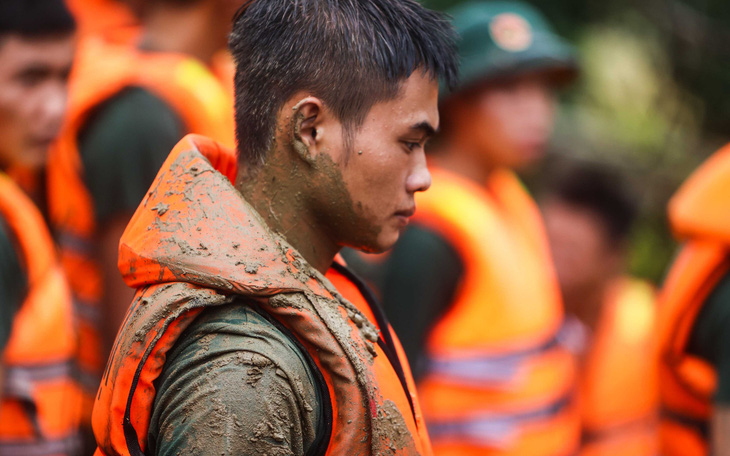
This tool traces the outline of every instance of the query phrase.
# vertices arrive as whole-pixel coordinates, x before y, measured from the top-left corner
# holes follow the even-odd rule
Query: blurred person
[[[60,128],[66,103],[67,81],[73,58],[75,22],[61,0],[0,0],[0,153],[0,452],[3,456],[50,455],[74,455],[78,448],[78,429],[80,414],[80,392],[72,374],[72,365],[76,344],[70,292],[58,260],[47,225],[37,205],[7,174],[9,170],[20,168],[37,172],[43,167],[50,144]]]
[[[461,80],[457,90],[442,95],[442,134],[430,157],[433,187],[418,197],[414,222],[405,232],[387,260],[382,288],[383,302],[416,373],[425,416],[437,455],[563,455],[577,450],[579,439],[578,415],[572,396],[575,385],[575,361],[572,354],[558,343],[558,334],[563,322],[562,303],[538,209],[513,171],[538,160],[552,132],[556,106],[555,90],[575,77],[577,69],[573,49],[553,33],[539,12],[520,2],[470,2],[450,12],[460,36]]]
[[[83,36],[71,80],[69,115],[57,145],[52,149],[48,169],[48,186],[51,223],[61,248],[62,263],[69,277],[80,322],[81,342],[79,357],[80,374],[86,389],[86,425],[90,428],[91,406],[98,387],[102,369],[134,292],[123,283],[117,265],[119,239],[125,227],[171,149],[187,133],[205,134],[229,146],[233,145],[232,95],[210,70],[209,65],[218,51],[225,48],[231,21],[239,0],[148,0],[138,4],[141,24],[139,41],[135,44],[114,43],[94,35]]]
[[[554,176],[542,205],[542,211],[566,310],[566,323],[564,335],[581,358],[579,374],[583,437],[582,455],[652,456],[658,454],[658,376],[656,363],[655,294],[650,284],[626,275],[629,236],[638,211],[636,200],[618,173],[597,165],[571,166]]]
[[[660,355],[661,433],[661,454],[668,456],[680,455],[695,456],[713,455],[722,456],[730,454],[730,329],[730,219],[730,145],[717,152],[689,177],[670,201],[668,213],[671,226],[682,247],[670,269],[660,294],[659,332],[661,338]]]
[[[414,0],[272,0],[248,2],[235,21],[229,44],[236,61],[236,122],[239,158],[218,143],[198,135],[187,136],[172,151],[121,239],[119,265],[128,284],[139,289],[116,341],[94,409],[93,422],[100,454],[247,454],[428,455],[432,452],[407,364],[394,334],[366,288],[334,259],[343,245],[378,252],[393,246],[413,210],[414,195],[431,185],[423,146],[440,124],[437,106],[439,82],[452,86],[458,69],[453,30],[444,16],[427,10]],[[345,300],[325,277],[327,271],[351,299]]]

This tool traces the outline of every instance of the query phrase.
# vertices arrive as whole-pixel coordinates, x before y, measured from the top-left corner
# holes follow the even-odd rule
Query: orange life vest
[[[610,289],[581,373],[581,406],[584,443],[580,452],[581,456],[653,456],[658,454],[658,373],[656,353],[655,320],[656,315],[655,292],[648,283],[627,277],[617,280]]]
[[[705,162],[685,183],[671,200],[669,206],[669,218],[675,235],[684,242],[683,248],[673,264],[660,294],[660,389],[662,405],[661,438],[661,453],[668,456],[682,455],[701,456],[708,454],[709,421],[712,409],[711,399],[716,387],[716,374],[713,366],[686,350],[696,318],[706,299],[719,281],[730,269],[730,151],[730,146],[726,146]]]
[[[127,87],[143,87],[162,99],[179,114],[188,132],[206,134],[229,146],[233,146],[233,110],[231,97],[216,78],[198,61],[182,55],[140,52],[128,46],[111,44],[94,37],[82,38],[78,49],[76,65],[71,79],[69,109],[65,126],[57,143],[50,152],[48,166],[48,200],[51,223],[61,249],[61,260],[69,279],[79,320],[80,340],[79,364],[82,382],[88,392],[86,410],[90,413],[105,359],[101,347],[99,331],[100,307],[104,289],[100,268],[96,261],[95,240],[97,228],[92,197],[85,185],[83,169],[77,141],[80,132],[95,109]]]
[[[578,449],[580,429],[577,407],[573,398],[576,370],[575,358],[557,339],[563,320],[562,304],[539,214],[534,204],[514,175],[506,170],[495,171],[486,186],[480,186],[450,172],[432,167],[433,184],[430,190],[418,195],[415,222],[440,234],[456,249],[464,264],[464,274],[450,308],[430,332],[427,341],[427,366],[425,375],[419,384],[419,393],[435,452],[439,455],[570,455]]]
[[[94,407],[93,424],[99,448],[96,455],[139,455],[144,453],[155,392],[154,382],[164,366],[165,356],[181,333],[204,308],[233,302],[235,294],[246,296],[292,332],[318,366],[329,390],[332,415],[331,436],[325,453],[335,455],[432,454],[415,397],[409,394],[409,371],[397,367],[398,362],[407,365],[402,355],[387,352],[388,326],[380,334],[370,318],[346,299],[277,235],[271,233],[230,183],[236,176],[235,159],[217,144],[205,138],[189,135],[174,149],[121,239],[119,266],[128,284],[139,289],[117,340]],[[331,272],[348,295],[363,298],[343,269]]]
[[[72,376],[73,357],[76,343],[70,294],[61,268],[56,259],[55,249],[41,214],[29,199],[6,174],[0,174],[0,214],[17,242],[19,256],[27,274],[28,292],[14,319],[9,341],[2,355],[4,370],[4,391],[0,392],[0,452],[3,456],[52,455],[75,455],[78,450],[78,429],[80,418],[80,392]]]

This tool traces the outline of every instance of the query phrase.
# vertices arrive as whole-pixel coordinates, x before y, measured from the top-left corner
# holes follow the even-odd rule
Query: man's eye
[[[17,78],[24,86],[28,87],[32,87],[37,85],[43,82],[48,76],[48,72],[38,69],[29,69],[18,74]]]
[[[406,141],[405,144],[409,151],[413,151],[420,147],[420,143],[418,142],[410,142]]]

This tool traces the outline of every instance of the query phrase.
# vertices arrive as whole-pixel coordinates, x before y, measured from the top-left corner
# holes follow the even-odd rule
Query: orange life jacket
[[[17,243],[19,256],[27,274],[28,292],[14,319],[9,341],[2,355],[2,365],[4,369],[4,391],[0,392],[0,452],[3,456],[52,455],[74,455],[78,449],[78,429],[80,418],[80,391],[73,379],[72,370],[76,339],[74,331],[71,299],[67,284],[55,254],[55,249],[41,214],[29,199],[6,174],[0,174],[0,215],[7,224]]]
[[[163,368],[166,355],[181,333],[204,308],[233,302],[235,294],[246,296],[292,332],[313,359],[328,386],[332,417],[331,434],[326,455],[431,454],[428,437],[420,420],[417,401],[409,393],[409,372],[396,366],[407,362],[388,348],[389,327],[385,326],[380,334],[375,324],[306,263],[283,239],[271,233],[231,184],[236,174],[235,159],[217,144],[205,138],[189,135],[173,150],[121,239],[119,265],[128,285],[139,289],[118,337],[95,403],[93,425],[99,448],[96,455],[138,455],[144,453],[155,392],[154,382]],[[331,273],[337,277],[341,288],[352,280],[339,268]],[[345,293],[361,297],[360,292],[351,288]]]
[[[712,409],[711,399],[716,387],[716,373],[713,366],[686,350],[696,318],[706,299],[718,282],[730,269],[730,146],[725,146],[693,173],[669,202],[669,218],[675,235],[684,242],[683,248],[673,264],[660,294],[660,305],[659,333],[661,338],[660,353],[660,391],[662,404],[661,439],[661,453],[668,456],[680,455],[701,456],[708,454],[709,421]]]
[[[539,214],[534,204],[514,175],[506,170],[495,171],[486,186],[480,186],[450,172],[432,167],[433,184],[430,190],[418,195],[415,222],[440,234],[456,249],[464,264],[464,274],[450,308],[430,332],[427,341],[427,366],[425,375],[419,384],[419,393],[435,452],[439,455],[554,455],[571,454],[577,450],[580,438],[578,411],[572,394],[575,386],[576,364],[574,356],[559,343],[558,334],[563,322],[562,304]]]
[[[81,379],[88,393],[86,410],[90,413],[104,363],[99,334],[101,300],[104,287],[99,266],[96,261],[95,240],[97,228],[92,197],[85,185],[83,168],[78,146],[78,136],[94,109],[127,87],[143,87],[162,99],[179,114],[188,132],[206,134],[229,146],[233,146],[233,110],[231,97],[216,78],[198,61],[183,55],[140,52],[128,46],[111,44],[94,37],[86,37],[81,40],[71,81],[69,107],[67,121],[57,142],[50,152],[48,166],[48,200],[51,223],[61,249],[61,260],[69,279],[79,320],[80,342],[79,360]]]
[[[583,445],[580,456],[653,456],[658,454],[658,373],[656,353],[655,320],[656,315],[655,292],[648,283],[627,277],[617,280],[610,289],[581,374],[581,405],[583,432]]]

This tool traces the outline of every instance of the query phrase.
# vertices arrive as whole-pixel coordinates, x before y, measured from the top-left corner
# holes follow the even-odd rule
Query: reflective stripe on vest
[[[95,241],[97,228],[92,197],[86,187],[77,138],[96,108],[128,87],[142,87],[163,100],[181,119],[187,132],[206,134],[228,145],[234,145],[233,108],[232,96],[206,67],[192,58],[177,54],[150,53],[137,51],[130,45],[114,44],[93,36],[83,36],[80,40],[70,86],[69,107],[67,118],[59,139],[49,152],[48,175],[48,197],[51,222],[61,250],[61,262],[69,278],[80,326],[78,363],[81,381],[86,390],[86,411],[89,416],[106,357],[101,348],[101,301],[104,287],[101,270],[96,260]]]
[[[0,213],[17,241],[20,258],[26,269],[28,280],[28,292],[14,319],[9,341],[2,355],[5,379],[0,410],[0,455],[44,455],[75,454],[80,416],[80,392],[72,377],[73,354],[76,347],[70,295],[65,279],[55,257],[55,249],[41,215],[29,199],[7,176],[0,174]]]
[[[534,357],[548,352],[554,349],[562,350],[556,337],[539,346],[512,353],[461,359],[454,357],[431,357],[427,362],[427,371],[445,378],[450,382],[472,386],[476,386],[488,384],[502,385],[506,382],[514,381],[521,371],[526,361],[530,361]]]
[[[419,392],[436,454],[493,454],[519,454],[548,455],[572,453],[578,448],[581,426],[575,405],[568,397],[575,385],[575,358],[557,339],[563,321],[562,304],[539,214],[530,198],[512,173],[502,170],[494,172],[487,185],[483,187],[437,167],[431,167],[433,183],[428,192],[417,195],[418,210],[413,221],[441,235],[454,247],[464,264],[464,273],[451,306],[430,332],[427,342],[426,374],[419,384]]]
[[[552,403],[535,408],[514,413],[485,413],[465,418],[459,418],[444,422],[428,421],[428,428],[432,439],[464,439],[478,446],[491,447],[500,447],[520,433],[523,426],[546,420],[565,411],[573,400],[571,396],[565,396]]]

